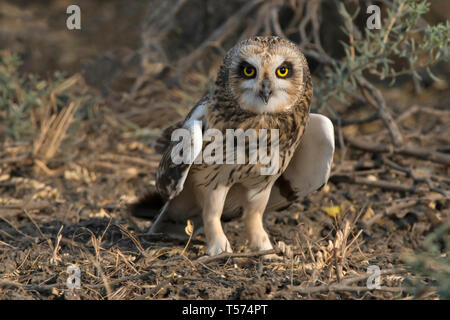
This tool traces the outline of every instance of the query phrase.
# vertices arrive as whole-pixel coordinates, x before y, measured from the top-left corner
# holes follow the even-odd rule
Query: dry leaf
[[[191,237],[193,233],[193,225],[191,221],[191,220],[188,219],[187,222],[187,226],[186,224],[185,230],[186,234]]]
[[[51,293],[54,295],[59,296],[62,294],[57,290],[59,289],[53,288],[52,288]]]
[[[340,214],[341,210],[340,206],[331,206],[329,207],[322,207],[322,210],[326,212],[330,217],[335,218]]]
[[[362,220],[365,221],[366,221],[370,219],[375,215],[374,210],[370,207],[368,207],[364,215],[363,216]]]
[[[92,215],[89,216],[92,217],[103,218],[107,217],[108,219],[110,216],[102,207],[99,212],[97,212]]]

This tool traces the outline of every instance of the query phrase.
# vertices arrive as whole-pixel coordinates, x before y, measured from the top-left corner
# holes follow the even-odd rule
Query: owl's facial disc
[[[231,89],[240,107],[247,110],[259,113],[288,111],[295,103],[298,98],[302,81],[302,69],[299,63],[295,63],[295,57],[284,54],[261,52],[258,51],[251,54],[242,54],[237,61],[234,72],[230,78]]]

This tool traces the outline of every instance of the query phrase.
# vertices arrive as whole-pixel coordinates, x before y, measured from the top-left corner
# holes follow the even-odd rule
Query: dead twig
[[[60,244],[62,237],[62,231],[64,227],[63,225],[62,225],[59,230],[56,237],[56,240],[52,255],[52,257],[50,260],[51,263],[56,265],[59,262],[61,262],[61,258],[58,256],[58,252],[60,248]]]
[[[422,193],[428,191],[424,188],[418,187],[414,185],[411,186],[392,182],[383,180],[372,180],[365,178],[363,178],[356,176],[340,174],[337,174],[330,177],[330,181],[334,183],[346,183],[376,187],[383,189],[404,192],[413,192]]]
[[[254,258],[272,254],[276,254],[278,252],[274,249],[270,249],[272,250],[267,250],[258,252],[242,253],[222,253],[218,255],[210,257],[205,256],[201,257],[194,261],[194,263],[198,263],[205,264],[215,261],[225,259],[233,258],[250,257],[254,257]]]
[[[378,288],[370,288],[366,286],[353,286],[350,284],[365,280],[373,274],[370,273],[366,274],[350,277],[342,279],[341,283],[336,283],[328,285],[323,285],[312,287],[290,286],[290,289],[302,294],[308,294],[324,292],[345,291],[353,291],[360,292],[376,290],[378,291],[395,292],[402,292],[406,289],[402,287],[390,287],[382,286]],[[396,274],[400,273],[404,273],[405,271],[401,269],[389,269],[385,270],[381,270],[380,275]]]
[[[386,216],[399,212],[399,210],[401,210],[409,208],[417,204],[417,200],[410,200],[403,203],[393,204],[395,205],[390,206],[383,210],[383,212],[376,214],[371,218],[365,222],[364,223],[365,228],[368,229],[370,228],[372,224],[373,224],[383,217]]]
[[[378,110],[378,114],[383,121],[389,132],[393,144],[396,148],[404,144],[404,140],[399,128],[396,123],[389,111],[387,107],[384,99],[380,91],[374,86],[361,76],[356,77],[359,86],[363,94],[369,103]]]
[[[240,25],[240,21],[250,12],[254,9],[254,7],[262,3],[262,0],[254,0],[247,3],[239,10],[231,16],[219,27],[201,44],[191,53],[187,56],[179,61],[177,69],[177,74],[182,74],[187,68],[192,67],[196,61],[201,60],[202,55],[204,55],[206,51],[205,49],[212,45],[217,46],[224,41],[227,37],[235,32]]]
[[[3,288],[14,287],[22,289],[26,291],[50,292],[55,289],[66,289],[62,286],[50,285],[23,285],[23,284],[12,281],[6,280],[0,280],[0,288]]]
[[[41,210],[50,207],[52,204],[48,201],[22,201],[18,203],[4,204],[0,204],[0,208],[5,209],[29,210]]]
[[[345,138],[348,143],[352,146],[359,149],[375,153],[380,153],[399,154],[399,155],[415,157],[421,159],[450,166],[450,155],[445,154],[440,152],[434,151],[416,146],[409,146],[405,145],[397,147],[392,146],[387,144],[376,144],[362,139],[358,139],[352,138],[346,135]]]
[[[38,159],[42,160],[41,165],[44,164],[55,155],[62,142],[65,138],[68,129],[73,120],[74,115],[78,107],[78,104],[71,102],[68,107],[63,109],[58,115],[52,115],[43,120],[39,137],[34,141],[33,148],[33,156]]]
[[[51,250],[54,251],[55,249],[52,242],[50,238],[48,237],[43,233],[38,225],[25,208],[23,211],[25,211],[24,212],[28,218],[30,220],[37,230],[41,238],[42,239],[46,240]]]
[[[377,120],[380,118],[378,112],[375,113],[365,118],[349,119],[341,119],[341,126],[343,127],[358,124],[362,124],[372,122]]]
[[[421,182],[426,183],[430,190],[431,191],[439,193],[443,195],[443,196],[447,196],[447,193],[443,190],[439,188],[434,186],[431,181],[428,177],[417,177],[417,176],[412,169],[408,169],[403,167],[391,160],[385,157],[382,157],[383,162],[390,167],[401,172],[405,173],[407,176],[411,177],[414,181],[414,183],[419,183]]]

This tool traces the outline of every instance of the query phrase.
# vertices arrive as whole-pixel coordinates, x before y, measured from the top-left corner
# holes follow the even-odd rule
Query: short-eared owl
[[[215,255],[233,250],[222,228],[221,218],[228,219],[242,215],[251,250],[267,250],[273,248],[263,225],[263,215],[265,211],[281,209],[319,188],[328,180],[334,150],[334,135],[332,121],[321,115],[309,113],[313,90],[311,78],[306,59],[297,46],[290,41],[276,37],[256,37],[240,42],[227,53],[220,68],[214,89],[200,100],[192,109],[185,120],[168,128],[159,143],[163,156],[157,172],[157,194],[148,195],[132,207],[134,216],[152,218],[157,217],[150,229],[150,233],[166,233],[178,237],[183,236],[187,218],[193,220],[196,231],[205,231],[208,255]],[[203,136],[210,128],[226,136],[227,130],[232,129],[236,132],[251,132],[257,136],[264,131],[270,160],[276,160],[277,166],[268,174],[261,174],[262,165],[259,161],[251,163],[249,146],[251,135],[245,136],[245,162],[208,163],[200,159],[208,147]],[[194,153],[189,162],[177,163],[173,161],[174,151],[179,141],[172,141],[171,133],[179,128],[185,128],[190,134],[191,144],[198,143],[202,147]],[[277,129],[275,147],[271,131]]]

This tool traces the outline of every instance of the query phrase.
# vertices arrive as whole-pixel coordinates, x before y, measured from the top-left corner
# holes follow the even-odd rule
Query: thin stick
[[[155,229],[157,225],[167,210],[168,206],[170,202],[171,201],[167,201],[162,208],[158,216],[153,223],[150,228],[148,232],[146,233],[150,234],[154,234]]]
[[[357,76],[356,79],[360,87],[363,94],[366,98],[369,103],[377,109],[380,117],[383,121],[389,132],[393,145],[397,147],[403,145],[404,140],[399,128],[394,120],[387,107],[384,99],[380,91],[374,86],[361,76]]]
[[[418,193],[427,191],[425,188],[417,187],[414,185],[411,186],[402,184],[394,183],[389,181],[381,180],[377,180],[375,181],[364,178],[362,178],[349,175],[340,174],[338,175],[334,175],[330,177],[330,181],[334,183],[346,183],[376,187],[383,189],[404,192],[418,192]]]
[[[336,283],[329,285],[323,285],[312,287],[290,286],[290,289],[303,294],[307,294],[324,292],[341,291],[355,291],[360,292],[376,290],[380,291],[395,292],[403,292],[405,289],[402,287],[385,287],[375,288],[371,289],[367,287],[357,286],[351,286],[350,284],[361,281],[365,280],[373,274],[368,273],[343,279],[340,283]],[[387,269],[380,271],[380,275],[385,275],[399,273],[403,273],[405,270],[397,269]]]
[[[345,138],[351,146],[365,151],[369,151],[375,153],[386,153],[397,154],[406,156],[410,156],[437,163],[443,164],[450,167],[450,155],[439,152],[426,149],[416,146],[406,146],[406,145],[395,148],[389,145],[385,144],[375,144],[369,141],[358,139],[352,138],[346,135]]]
[[[271,254],[275,254],[278,252],[274,249],[270,249],[270,250],[261,251],[257,252],[243,253],[222,253],[218,255],[211,257],[202,257],[194,261],[194,263],[200,263],[205,264],[218,260],[231,258],[244,257],[258,257],[267,255]]]

